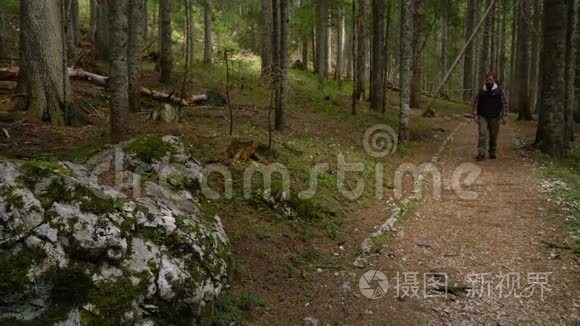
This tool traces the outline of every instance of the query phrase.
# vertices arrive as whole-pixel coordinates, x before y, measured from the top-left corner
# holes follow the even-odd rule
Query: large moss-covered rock
[[[18,161],[0,160],[0,322],[70,325],[94,324],[105,325],[132,325],[177,324],[198,319],[226,285],[229,256],[229,243],[219,217],[206,216],[201,212],[197,199],[202,168],[189,154],[187,146],[177,137],[148,136],[116,147],[97,155],[81,166],[66,162]]]

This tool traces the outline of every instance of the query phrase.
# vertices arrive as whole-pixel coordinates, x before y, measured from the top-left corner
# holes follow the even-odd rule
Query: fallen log
[[[191,106],[195,104],[202,104],[208,100],[208,94],[193,95],[185,99],[183,99],[173,94],[168,94],[158,91],[143,87],[141,89],[142,95],[157,101],[170,103],[185,106]],[[100,75],[86,71],[82,69],[78,69],[68,68],[68,74],[70,78],[88,81],[98,86],[107,87],[108,83],[109,77]],[[15,81],[18,77],[19,69],[11,67],[9,68],[0,68],[0,81],[6,81],[4,80]]]
[[[164,102],[169,102],[175,104],[186,106],[190,106],[194,104],[199,104],[208,100],[208,96],[206,94],[198,95],[193,95],[185,99],[183,99],[173,94],[168,94],[144,87],[141,87],[141,94],[154,100]],[[107,87],[109,77],[104,76],[88,72],[82,69],[69,69],[69,76],[72,78],[76,78],[89,81],[99,86]]]

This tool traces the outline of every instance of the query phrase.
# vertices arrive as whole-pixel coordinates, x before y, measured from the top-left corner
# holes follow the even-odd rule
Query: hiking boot
[[[476,156],[476,160],[478,161],[482,161],[486,159],[485,155],[483,155],[479,154],[481,155]]]
[[[490,159],[496,159],[496,154],[494,153],[490,153],[489,155]]]

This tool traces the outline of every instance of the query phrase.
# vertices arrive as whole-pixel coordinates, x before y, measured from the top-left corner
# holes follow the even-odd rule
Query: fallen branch
[[[173,94],[168,94],[144,87],[141,87],[141,94],[154,100],[164,102],[168,102],[185,106],[202,103],[208,100],[208,96],[206,94],[198,95],[193,95],[186,99],[183,99]],[[72,78],[76,78],[89,81],[99,86],[106,87],[109,79],[108,77],[88,72],[82,69],[69,69],[69,76]]]
[[[143,87],[141,90],[141,94],[152,99],[157,101],[166,102],[186,106],[190,106],[208,101],[208,94],[197,95],[193,95],[185,99],[183,99],[173,94],[168,94],[147,88]],[[108,83],[109,77],[104,76],[89,72],[82,69],[78,69],[68,68],[68,74],[70,78],[85,80],[102,87],[107,87]],[[10,81],[17,80],[19,71],[19,69],[11,67],[9,68],[0,68],[0,81],[8,80]]]

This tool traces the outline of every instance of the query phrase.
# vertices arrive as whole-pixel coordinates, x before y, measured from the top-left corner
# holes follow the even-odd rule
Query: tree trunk
[[[404,144],[408,143],[409,139],[409,121],[411,89],[410,81],[412,73],[413,47],[412,45],[413,25],[413,9],[412,0],[401,0],[401,9],[400,48],[400,93],[400,106],[399,129],[399,143]]]
[[[113,143],[117,143],[123,140],[128,123],[129,100],[128,95],[129,86],[128,73],[127,53],[128,37],[128,0],[115,0],[110,2],[110,17],[109,17],[112,35],[111,52],[111,76],[109,81],[109,85],[111,94],[111,115],[110,119],[111,127],[111,138]]]
[[[339,80],[341,86],[342,85],[343,71],[343,61],[344,39],[344,19],[343,9],[341,4],[337,4],[336,27],[336,62],[335,75],[335,79]]]
[[[496,30],[497,24],[497,14],[498,16],[497,4],[493,9],[489,19],[490,29],[489,41],[490,45],[489,52],[490,50],[489,58],[490,60],[488,65],[491,72],[495,73],[497,68],[496,63],[497,65],[497,28]]]
[[[576,86],[575,103],[576,101],[575,107],[574,120],[576,123],[580,123],[580,74],[577,73],[576,75],[575,82]],[[577,52],[576,59],[576,67],[580,67],[580,56]],[[577,35],[580,35],[580,24],[577,24]],[[540,69],[541,71],[541,66]]]
[[[98,14],[97,12],[98,8],[97,5],[97,0],[90,0],[90,8],[89,29],[89,39],[93,45],[96,41],[97,25]]]
[[[141,0],[143,3],[143,14],[144,20],[142,24],[141,25],[143,28],[143,37],[144,45],[150,38],[149,17],[149,7],[148,0]]]
[[[506,0],[501,0],[499,3],[500,7],[501,19],[501,25],[498,56],[499,54],[498,63],[498,72],[497,72],[499,80],[503,87],[507,86],[506,85],[505,72],[505,58],[506,50],[505,52],[506,37],[507,15],[505,10],[508,8]]]
[[[389,104],[388,95],[388,87],[387,87],[389,80],[388,76],[390,72],[391,55],[389,39],[390,35],[391,27],[392,5],[392,1],[388,0],[386,16],[385,31],[384,54],[384,80],[383,91],[384,95],[383,106],[382,111],[385,112]]]
[[[473,90],[473,94],[477,94],[479,91],[480,77],[478,76],[479,72],[479,63],[481,55],[479,49],[483,37],[483,33],[478,33],[477,37],[473,45],[473,57],[472,80],[471,82]],[[481,17],[481,11],[480,5],[482,4],[481,0],[475,0],[476,11],[475,12],[475,22],[479,22]]]
[[[78,0],[70,0],[72,1],[71,6],[72,25],[74,32],[74,36],[73,38],[75,46],[79,47],[80,43],[80,38],[81,34],[80,27],[80,9],[79,5]]]
[[[386,4],[384,0],[372,0],[373,12],[372,26],[373,28],[373,41],[371,46],[372,55],[371,94],[370,109],[377,111],[381,111],[384,106],[384,91],[385,87],[384,83],[385,63],[384,55],[385,45],[385,14]]]
[[[273,18],[272,9],[272,0],[262,0],[261,5],[261,23],[262,27],[261,34],[261,62],[262,74],[266,74],[271,67],[272,63],[272,16]]]
[[[542,5],[541,0],[535,0],[534,5],[534,21],[532,35],[532,48],[531,67],[530,90],[530,102],[531,100],[530,109],[532,112],[536,112],[537,99],[538,95],[539,77],[539,58],[541,51],[541,31]]]
[[[302,66],[304,70],[308,70],[309,60],[308,52],[309,42],[309,38],[307,33],[303,33],[305,34],[302,36],[301,49],[301,54]],[[304,0],[300,0],[300,7],[302,8],[306,6],[305,2]]]
[[[66,56],[64,44],[65,40],[64,30],[62,26],[63,19],[62,14],[62,9],[57,1],[21,0],[22,7],[23,29],[29,33],[24,39],[24,56],[27,90],[28,109],[33,117],[38,120],[50,121],[53,126],[61,126],[69,122],[67,109],[70,102],[71,91],[68,76],[66,76]]]
[[[209,0],[205,0],[204,3],[204,13],[203,11],[204,17],[204,64],[211,64],[213,60],[213,51],[212,28],[213,18],[212,9],[212,5]]]
[[[566,60],[567,10],[567,1],[555,0],[544,0],[544,16],[543,27],[544,33],[542,59],[543,68],[542,72],[541,107],[539,114],[538,129],[536,139],[536,145],[543,152],[555,157],[561,157],[565,151],[564,129],[565,125],[565,116],[566,70],[565,66]]]
[[[108,60],[110,53],[110,40],[109,13],[109,4],[110,0],[97,0],[96,9],[97,9],[96,16],[96,20],[95,43],[94,45],[95,49],[95,58],[102,60]]]
[[[328,25],[328,15],[327,0],[321,0],[316,3],[316,52],[317,58],[316,62],[317,66],[316,70],[318,75],[319,87],[321,89],[323,88],[325,79],[327,78],[328,47],[327,43]]]
[[[529,35],[530,27],[528,21],[530,16],[530,8],[527,1],[520,1],[520,11],[518,24],[517,49],[516,72],[517,80],[516,80],[513,88],[517,99],[517,106],[513,108],[519,113],[518,120],[532,120],[533,118],[530,107],[529,88],[529,68],[530,64],[529,45]]]
[[[568,0],[568,22],[567,35],[566,58],[566,94],[565,98],[566,102],[565,117],[564,148],[570,150],[571,144],[575,137],[574,107],[575,101],[575,92],[576,62],[578,13],[578,0]]]
[[[79,7],[78,0],[65,0],[66,10],[66,28],[67,50],[67,56],[69,61],[74,63],[77,56],[78,51],[79,37],[80,32],[79,17]]]
[[[516,107],[517,98],[515,90],[515,84],[517,83],[515,74],[516,70],[517,52],[517,39],[518,35],[517,31],[519,26],[518,22],[519,12],[518,7],[514,2],[512,13],[512,29],[511,42],[510,53],[511,51],[510,59],[509,84],[510,88],[509,93],[509,106],[513,108]],[[517,2],[522,0],[513,0]]]
[[[7,42],[6,33],[7,27],[6,20],[6,16],[4,11],[2,7],[0,5],[0,57],[2,57],[6,56],[6,51],[7,53],[6,46]]]
[[[366,32],[366,10],[367,0],[356,0],[358,3],[358,13],[356,19],[357,28],[356,32],[357,38],[357,43],[356,48],[357,50],[355,75],[356,73],[355,97],[359,100],[364,99],[365,93],[365,82],[366,60],[367,51]]]
[[[289,29],[289,15],[288,0],[279,0],[278,16],[280,21],[279,24],[280,29],[279,46],[278,50],[280,52],[278,56],[280,73],[279,76],[279,85],[277,99],[275,122],[275,130],[284,130],[288,125],[286,112],[288,85],[288,76],[287,78],[288,69]]]
[[[474,46],[470,45],[467,49],[465,53],[464,63],[463,86],[464,90],[463,97],[464,101],[469,102],[472,100],[473,92],[472,90],[473,86],[473,78],[474,56]],[[475,2],[476,0],[468,0],[467,7],[467,12],[465,34],[465,41],[466,43],[473,32],[476,23],[475,22],[476,11],[477,7]]]
[[[332,70],[332,62],[333,58],[332,47],[332,37],[331,18],[330,11],[327,15],[326,19],[325,40],[325,52],[326,56],[325,67],[325,75],[328,79],[330,75]],[[328,4],[327,2],[327,12],[329,11]]]
[[[490,56],[491,54],[491,45],[492,23],[492,19],[488,16],[485,20],[480,51],[480,57],[478,74],[476,78],[477,81],[484,79],[487,72],[491,72],[491,66],[490,68],[491,60]],[[485,0],[484,7],[485,8],[489,7],[491,0]],[[477,88],[481,85],[476,84]]]
[[[20,11],[19,20],[20,29],[19,34],[19,52],[18,63],[20,72],[18,78],[15,93],[20,94],[28,93],[28,79],[27,81],[28,74],[26,70],[27,68],[26,56],[28,51],[26,49],[27,44],[30,42],[26,40],[27,35],[31,35],[31,31],[29,31],[30,26],[26,22],[24,13],[27,9],[27,1],[20,1],[19,7]],[[28,106],[28,97],[21,97],[18,103],[16,108],[20,110],[25,110]]]
[[[344,52],[345,50],[344,70],[347,78],[352,80],[353,74],[353,28],[352,17],[349,15],[345,15],[345,37]]]
[[[144,26],[145,20],[145,2],[142,0],[128,0],[128,15],[129,19],[128,34],[128,53],[127,57],[129,90],[129,105],[131,112],[140,112],[141,78],[141,61],[145,30]]]
[[[447,71],[449,63],[448,62],[448,55],[447,50],[449,45],[448,34],[448,17],[450,8],[448,7],[448,3],[445,1],[442,2],[443,7],[443,11],[441,14],[441,33],[440,56],[441,56],[440,63],[440,78],[443,79]],[[442,94],[447,97],[447,85],[442,90]]]
[[[410,102],[410,106],[414,108],[420,108],[420,103],[422,90],[423,66],[422,48],[425,41],[425,22],[426,18],[425,13],[425,0],[413,0],[413,24],[412,45],[413,49],[412,72]]]
[[[160,80],[161,83],[170,83],[172,76],[173,65],[172,40],[171,7],[171,0],[160,0],[159,4],[160,18],[160,41],[161,45],[160,64],[161,73]]]

